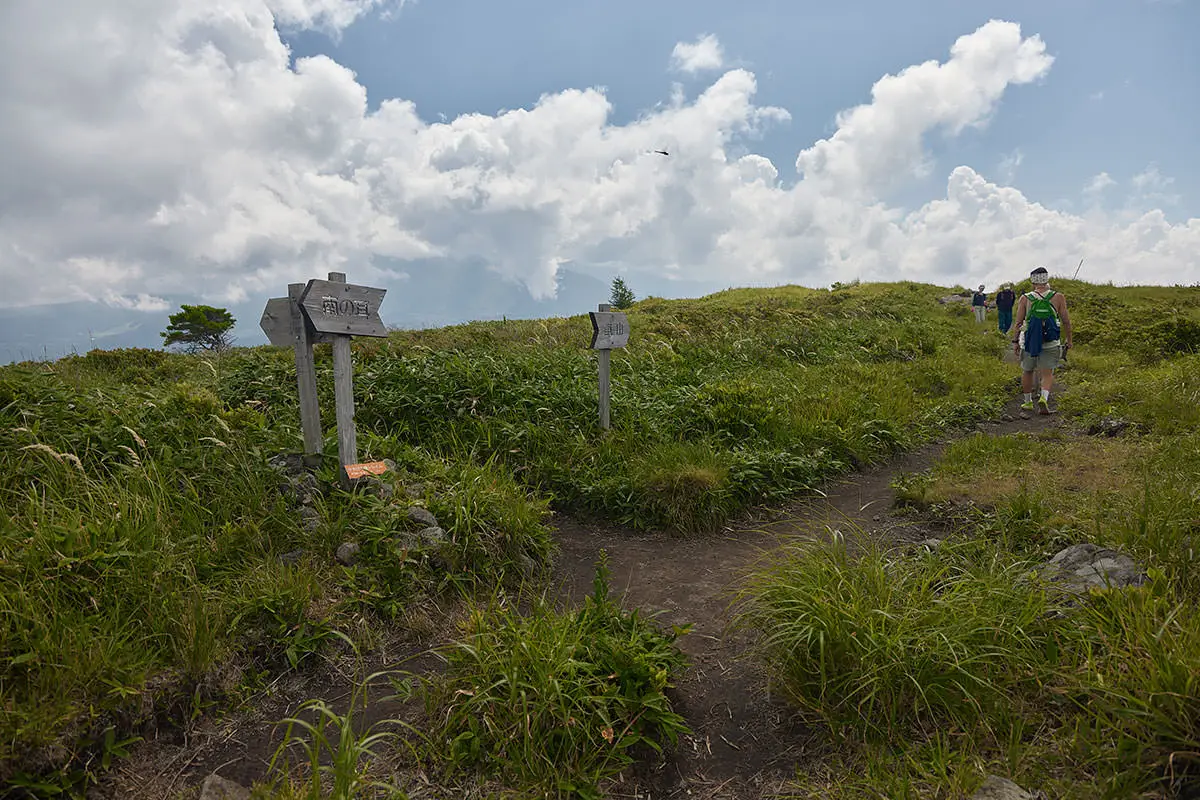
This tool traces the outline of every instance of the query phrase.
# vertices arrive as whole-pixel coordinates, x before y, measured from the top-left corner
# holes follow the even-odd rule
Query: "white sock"
[[[1043,389],[1041,392],[1041,399],[1048,402],[1049,397],[1050,393],[1049,390]]]
[[[1033,401],[1033,395],[1030,391],[1030,393],[1025,393],[1024,398],[1026,403],[1032,403]]]

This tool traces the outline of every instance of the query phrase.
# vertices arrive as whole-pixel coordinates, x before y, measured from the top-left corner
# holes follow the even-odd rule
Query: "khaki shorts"
[[[1035,358],[1022,349],[1021,353],[1020,366],[1023,371],[1028,372],[1039,370],[1054,369],[1060,366],[1062,361],[1062,344],[1043,346],[1041,353]]]

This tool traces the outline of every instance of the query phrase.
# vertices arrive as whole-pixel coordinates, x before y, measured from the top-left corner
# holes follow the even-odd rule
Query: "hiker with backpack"
[[[987,300],[987,296],[984,290],[984,285],[980,285],[978,291],[973,294],[972,301],[972,305],[977,323],[983,323],[985,318]]]
[[[1065,296],[1050,288],[1048,271],[1040,265],[1030,273],[1032,290],[1022,294],[1018,304],[1015,325],[1017,336],[1013,338],[1014,352],[1020,359],[1024,400],[1021,409],[1034,410],[1033,388],[1034,372],[1038,372],[1040,380],[1040,396],[1036,403],[1039,414],[1049,414],[1049,396],[1053,381],[1053,370],[1061,364],[1071,346],[1072,332]]]
[[[1013,307],[1016,301],[1016,296],[1010,283],[1005,283],[995,297],[995,304],[998,314],[998,323],[999,331],[1003,334],[1007,334],[1013,324]]]

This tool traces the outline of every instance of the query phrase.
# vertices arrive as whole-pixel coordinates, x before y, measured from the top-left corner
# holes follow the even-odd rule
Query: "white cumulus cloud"
[[[1086,255],[1092,278],[1168,282],[1200,281],[1200,219],[1173,224],[1154,207],[1078,216],[1047,208],[963,165],[950,172],[945,197],[911,210],[881,200],[894,185],[931,170],[925,139],[988,124],[1008,88],[1040,80],[1053,66],[1043,42],[1010,22],[992,21],[954,42],[946,59],[910,66],[875,82],[868,102],[841,113],[832,135],[798,151],[799,182],[785,185],[771,160],[745,151],[756,133],[788,119],[788,111],[755,103],[756,77],[744,69],[727,70],[692,100],[681,94],[624,126],[612,123],[610,102],[602,91],[570,89],[544,96],[531,108],[430,122],[399,97],[371,111],[355,74],[323,55],[292,61],[277,26],[342,27],[364,13],[398,7],[396,0],[130,0],[124,2],[8,0],[0,5],[0,274],[9,289],[0,306],[93,299],[123,308],[158,309],[164,297],[182,294],[211,303],[277,295],[285,284],[338,268],[361,282],[395,279],[408,269],[435,269],[439,260],[480,260],[541,298],[553,294],[560,265],[635,278],[639,271],[730,284],[910,278],[971,285],[1020,277],[1034,264],[1071,266]],[[1166,193],[1169,179],[1149,171],[1133,183],[1142,200]]]
[[[1116,185],[1116,181],[1106,172],[1101,172],[1093,177],[1085,187],[1084,191],[1086,195],[1095,196],[1100,194],[1110,187]]]
[[[724,54],[722,46],[714,34],[701,35],[694,43],[680,42],[676,44],[671,55],[671,62],[674,69],[688,73],[697,73],[702,71],[717,70],[724,66]]]
[[[986,125],[1004,91],[1011,85],[1030,83],[1046,75],[1053,62],[1039,36],[1023,37],[1019,25],[994,21],[955,41],[947,62],[927,61],[879,79],[871,89],[872,101],[838,114],[836,134],[799,153],[797,169],[828,193],[870,196],[907,178],[927,174],[930,167],[923,148],[924,135],[937,128],[956,135],[968,127]]]
[[[396,8],[404,4],[405,0],[266,0],[266,6],[273,14],[278,24],[283,27],[293,27],[305,29],[321,29],[333,33],[339,32],[347,27],[361,16],[375,9]]]

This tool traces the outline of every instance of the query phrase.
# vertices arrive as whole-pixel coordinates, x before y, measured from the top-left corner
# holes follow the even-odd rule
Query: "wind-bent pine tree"
[[[205,305],[193,305],[181,304],[181,311],[171,315],[167,329],[160,334],[164,341],[164,346],[181,345],[186,352],[193,353],[201,350],[213,352],[220,352],[229,348],[234,340],[230,333],[237,321],[228,310]]]

